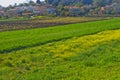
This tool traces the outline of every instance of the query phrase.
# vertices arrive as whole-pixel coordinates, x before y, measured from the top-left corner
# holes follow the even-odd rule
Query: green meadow
[[[42,28],[23,30],[10,31],[0,32],[0,80],[120,80],[120,19],[118,18],[113,18],[113,19],[98,21],[82,23],[73,24],[57,26],[53,27],[46,28]]]
[[[78,36],[82,36],[96,33],[101,31],[115,29],[119,29],[120,27],[120,19],[110,19],[112,20],[97,21],[93,22],[81,23],[65,25],[53,27],[45,28],[44,29],[42,28],[37,29],[23,30],[12,31],[0,32],[0,53],[5,53],[17,50],[23,49],[29,47],[33,47],[39,45],[45,44],[50,42],[57,41],[64,39],[65,39]]]

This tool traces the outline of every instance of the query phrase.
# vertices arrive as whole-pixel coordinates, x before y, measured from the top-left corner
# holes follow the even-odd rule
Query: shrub
[[[9,67],[13,67],[12,63],[8,61],[8,62],[5,63],[5,65]]]

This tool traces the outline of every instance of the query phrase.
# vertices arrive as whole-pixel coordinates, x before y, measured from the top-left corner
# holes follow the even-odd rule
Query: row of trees
[[[28,0],[28,3],[23,3],[18,5],[16,4],[12,6],[8,6],[8,7],[4,9],[5,12],[11,9],[14,9],[15,7],[30,6],[45,6],[46,4],[48,5],[49,3],[51,7],[52,6],[54,9],[55,10],[54,13],[51,14],[54,16],[99,16],[99,15],[101,16],[106,15],[104,16],[109,15],[120,15],[120,0],[47,0],[43,1],[39,0],[35,0],[37,1],[35,2],[31,0]],[[72,6],[72,10],[71,8]]]
[[[120,6],[120,0],[46,0],[45,1],[47,4],[51,4],[56,7],[57,7],[58,14],[62,15],[66,14],[70,14],[69,13],[68,11],[70,10],[65,9],[64,6],[72,6],[83,7],[77,15],[78,15],[78,14],[82,16],[85,15],[100,14],[105,14],[112,15],[120,13],[120,8],[119,10]],[[110,7],[104,11],[101,11],[100,13],[100,11],[102,7],[105,7],[108,6]],[[111,6],[112,4],[112,8]],[[103,8],[102,10],[104,10]]]
[[[108,5],[114,2],[120,2],[120,0],[45,0],[45,2],[51,4],[55,6],[58,6],[59,4],[64,5],[76,5],[76,4],[81,6],[82,5],[93,5],[97,7],[99,6],[103,6]]]

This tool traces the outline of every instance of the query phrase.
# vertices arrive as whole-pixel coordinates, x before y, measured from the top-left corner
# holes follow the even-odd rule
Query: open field
[[[28,47],[32,47],[37,45],[41,45],[49,42],[58,41],[64,39],[70,38],[73,37],[86,35],[91,34],[93,34],[101,31],[113,29],[119,29],[120,27],[120,19],[112,19],[110,20],[100,21],[84,23],[81,23],[66,25],[53,27],[47,28],[32,29],[28,30],[9,31],[5,32],[0,32],[0,53],[5,53],[17,50],[23,49]]]
[[[47,18],[42,17],[44,18],[37,18],[33,19],[35,18],[28,20],[28,18],[18,19],[19,20],[15,19],[10,19],[9,21],[9,19],[5,21],[0,21],[0,31],[15,30],[24,29],[37,28],[41,28],[54,26],[58,25],[69,24],[74,23],[87,22],[99,20],[104,20],[109,18],[104,18],[100,17],[96,18],[88,17],[68,17],[62,18],[64,17],[49,18],[45,17]]]
[[[53,27],[46,28],[42,28],[23,30],[10,31],[0,32],[0,80],[120,80],[120,19],[118,18],[108,20],[80,23],[66,25],[62,25]]]
[[[120,69],[120,29],[118,30],[113,30],[100,32],[96,34],[92,35],[88,35],[81,37],[74,37],[67,40],[63,40],[56,42],[49,43],[44,45],[38,46],[31,48],[23,49],[25,50],[14,51],[8,54],[0,54],[0,63],[1,61],[0,68],[0,79],[3,80],[51,80],[102,80],[119,80],[120,78],[120,73],[119,75]]]

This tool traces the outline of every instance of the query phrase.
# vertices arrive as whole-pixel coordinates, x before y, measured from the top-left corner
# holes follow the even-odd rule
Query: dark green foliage
[[[24,59],[23,58],[22,63],[26,63],[26,60]]]
[[[51,4],[55,6],[58,6],[59,4],[67,6],[68,5],[75,5],[79,3],[80,4],[86,5],[90,5],[95,4],[93,5],[103,6],[111,4],[113,2],[119,2],[119,0],[45,0],[45,2]]]
[[[82,3],[86,5],[87,4],[88,5],[93,3],[93,0],[81,0]]]
[[[13,67],[12,63],[8,61],[8,62],[5,63],[5,66],[12,67]]]
[[[41,1],[39,0],[37,0],[36,3],[41,4]]]
[[[26,70],[30,70],[30,67],[28,66],[25,67]]]

